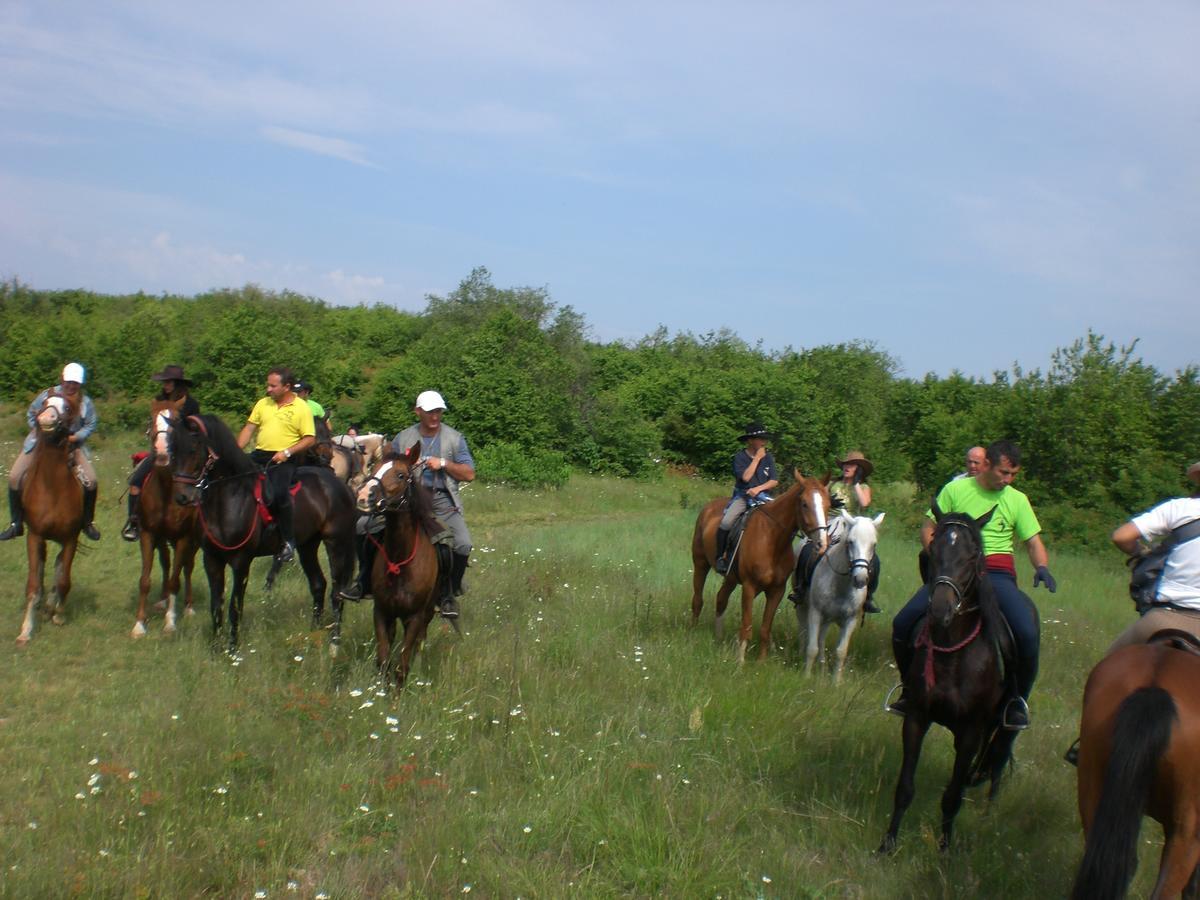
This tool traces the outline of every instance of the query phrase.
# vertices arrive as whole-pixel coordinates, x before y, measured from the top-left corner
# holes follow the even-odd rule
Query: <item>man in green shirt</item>
[[[1017,731],[1029,726],[1028,698],[1036,679],[1041,625],[1035,604],[1017,586],[1013,550],[1018,541],[1024,544],[1035,573],[1032,586],[1042,584],[1053,594],[1057,584],[1048,569],[1048,556],[1040,535],[1041,527],[1026,495],[1011,486],[1020,468],[1020,449],[1010,441],[996,441],[987,448],[984,462],[976,476],[951,481],[938,493],[937,504],[943,513],[960,513],[979,518],[995,507],[995,512],[982,530],[986,571],[1000,607],[1014,635],[1018,694],[1005,705],[1004,726]],[[893,648],[900,673],[907,672],[913,656],[913,631],[928,605],[928,586],[923,586],[893,620]],[[927,552],[935,529],[931,513],[921,529],[922,544]],[[904,697],[890,706],[890,711],[904,715]]]

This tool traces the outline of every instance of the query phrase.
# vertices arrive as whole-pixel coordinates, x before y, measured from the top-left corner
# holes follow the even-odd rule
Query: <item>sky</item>
[[[891,3],[389,0],[378,2],[96,2],[3,0],[0,14],[0,276],[38,288],[187,295],[250,283],[343,304],[383,303],[418,312],[429,294],[446,295],[477,266],[487,266],[497,287],[546,287],[553,302],[582,312],[595,341],[635,341],[660,327],[702,335],[725,327],[770,351],[865,340],[894,356],[905,376],[1048,368],[1054,350],[1096,331],[1169,375],[1200,360],[1200,64],[1200,5],[1193,2]]]

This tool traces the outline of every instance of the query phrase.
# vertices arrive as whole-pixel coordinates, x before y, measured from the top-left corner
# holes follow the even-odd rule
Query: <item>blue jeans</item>
[[[1014,576],[1002,572],[988,571],[987,576],[995,594],[1000,608],[1012,631],[1016,643],[1017,669],[1022,695],[1027,697],[1036,679],[1040,641],[1040,622],[1037,609],[1032,600],[1019,589]],[[928,607],[928,587],[923,585],[893,620],[893,641],[911,643],[915,626]]]

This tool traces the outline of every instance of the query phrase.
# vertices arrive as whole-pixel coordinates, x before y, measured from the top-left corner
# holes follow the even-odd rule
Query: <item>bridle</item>
[[[970,569],[971,579],[966,583],[961,585],[954,579],[946,575],[938,575],[930,580],[928,589],[929,605],[933,602],[934,589],[940,585],[948,586],[956,598],[951,609],[954,617],[979,610],[978,602],[969,607],[965,607],[967,600],[967,592],[977,584],[980,574],[977,568]],[[945,528],[961,528],[974,539],[975,531],[971,526],[964,522],[948,521],[940,524]]]
[[[396,474],[397,480],[402,479],[405,483],[403,489],[388,496],[383,485],[383,478],[391,472],[393,465],[401,460],[393,459],[366,478],[358,490],[360,494],[364,489],[369,491],[372,483],[377,484],[380,490],[380,498],[372,504],[372,512],[395,512],[410,507],[412,500],[412,493],[416,484],[415,474],[420,464],[410,466],[407,473],[402,475]]]
[[[851,576],[857,568],[869,571],[871,560],[863,557],[850,557],[846,571],[839,571],[836,567],[830,554],[833,547],[842,542],[841,534],[834,534],[832,526],[827,541],[827,547],[825,552],[821,554],[817,562],[824,558],[834,573],[840,576]],[[840,517],[834,522],[834,528],[841,519]],[[846,539],[849,535],[849,528],[846,528]]]

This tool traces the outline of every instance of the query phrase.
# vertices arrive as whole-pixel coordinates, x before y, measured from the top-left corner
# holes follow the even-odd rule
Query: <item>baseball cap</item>
[[[75,382],[81,384],[85,383],[85,371],[82,365],[75,362],[71,362],[66,365],[62,371],[61,378],[61,382]]]
[[[431,412],[437,410],[445,410],[447,407],[445,402],[440,393],[430,390],[421,393],[417,398],[415,404],[417,408],[427,412]]]

